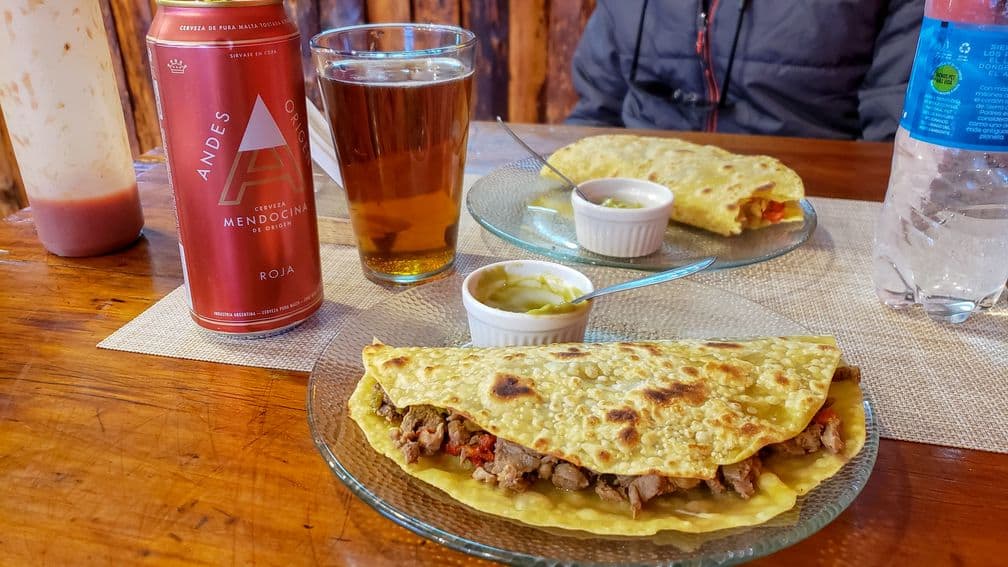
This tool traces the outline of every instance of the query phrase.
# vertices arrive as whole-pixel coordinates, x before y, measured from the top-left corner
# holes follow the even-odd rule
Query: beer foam
[[[463,79],[473,73],[472,69],[468,69],[462,62],[454,58],[440,57],[441,58],[368,60],[340,60],[329,63],[325,70],[325,78],[330,80],[364,85],[401,87],[420,86]]]

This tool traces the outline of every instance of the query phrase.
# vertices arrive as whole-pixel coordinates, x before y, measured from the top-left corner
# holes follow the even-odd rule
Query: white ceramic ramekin
[[[595,253],[617,257],[636,257],[648,255],[658,250],[662,245],[673,202],[673,193],[664,186],[644,180],[625,178],[603,178],[583,182],[578,187],[589,198],[588,202],[572,191],[572,202],[577,240],[580,246]],[[642,208],[614,208],[600,205],[607,197],[642,204]]]
[[[462,300],[467,313],[472,345],[481,347],[490,346],[535,345],[568,342],[583,342],[592,301],[583,302],[583,307],[569,313],[543,314],[517,313],[491,307],[479,301],[474,294],[481,278],[491,270],[501,267],[510,275],[534,277],[543,274],[549,274],[559,278],[563,283],[586,293],[595,290],[592,282],[582,273],[566,266],[550,262],[531,260],[513,260],[486,265],[472,272],[464,279],[462,287]]]

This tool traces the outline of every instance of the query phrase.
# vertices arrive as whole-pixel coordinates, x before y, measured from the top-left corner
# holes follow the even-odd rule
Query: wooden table
[[[155,159],[138,162],[137,169],[148,173],[140,188],[146,217],[145,239],[124,252],[99,258],[67,259],[47,254],[35,237],[29,213],[22,212],[0,222],[0,565],[161,563],[170,564],[457,564],[473,560],[398,528],[352,496],[330,472],[311,441],[305,414],[306,373],[249,368],[102,350],[94,345],[182,283],[168,188],[162,164]],[[806,540],[757,563],[761,564],[986,565],[1003,559],[1008,521],[1008,455],[883,440],[874,472],[864,492],[836,521]],[[879,199],[884,195],[892,147],[882,144],[682,133],[683,138],[716,144],[737,152],[774,154],[800,173],[811,195]],[[469,168],[477,173],[523,155],[491,124],[475,124],[471,139]],[[531,126],[518,129],[537,148],[548,150],[590,132],[587,128]]]

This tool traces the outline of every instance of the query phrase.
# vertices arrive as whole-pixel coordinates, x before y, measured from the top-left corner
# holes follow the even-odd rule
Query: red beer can
[[[161,130],[178,223],[179,247],[192,319],[201,326],[224,334],[259,336],[281,332],[309,318],[322,304],[321,270],[298,29],[286,14],[281,0],[233,0],[211,1],[158,0],[159,7],[146,39]]]

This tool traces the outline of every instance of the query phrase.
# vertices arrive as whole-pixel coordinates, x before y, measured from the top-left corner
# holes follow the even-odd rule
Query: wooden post
[[[409,0],[367,0],[367,18],[369,22],[379,23],[400,22],[411,22],[411,6]]]
[[[479,39],[476,66],[476,74],[474,90],[474,120],[492,120],[496,115],[508,118],[508,41],[510,0],[467,0],[463,5],[463,20],[464,26],[475,33]]]
[[[595,6],[595,0],[553,0],[550,5],[549,22],[548,78],[546,92],[546,109],[545,116],[546,122],[553,123],[563,122],[578,99],[571,80],[571,65],[573,54],[585,25]]]
[[[120,56],[121,70],[117,69],[117,74],[120,78],[124,77],[128,89],[130,106],[123,105],[131,111],[139,154],[162,144],[158,123],[146,47],[146,36],[152,20],[152,14],[148,0],[102,0],[103,5],[108,2],[114,22],[114,27],[107,28],[110,38],[116,37]]]
[[[458,0],[413,0],[413,21],[421,23],[427,23],[457,25],[462,25],[462,17],[461,2]]]
[[[509,22],[508,59],[508,120],[512,122],[540,123],[545,119],[545,86],[547,79],[547,55],[548,49],[547,32],[548,8],[546,0],[521,0],[511,2],[508,17]]]

